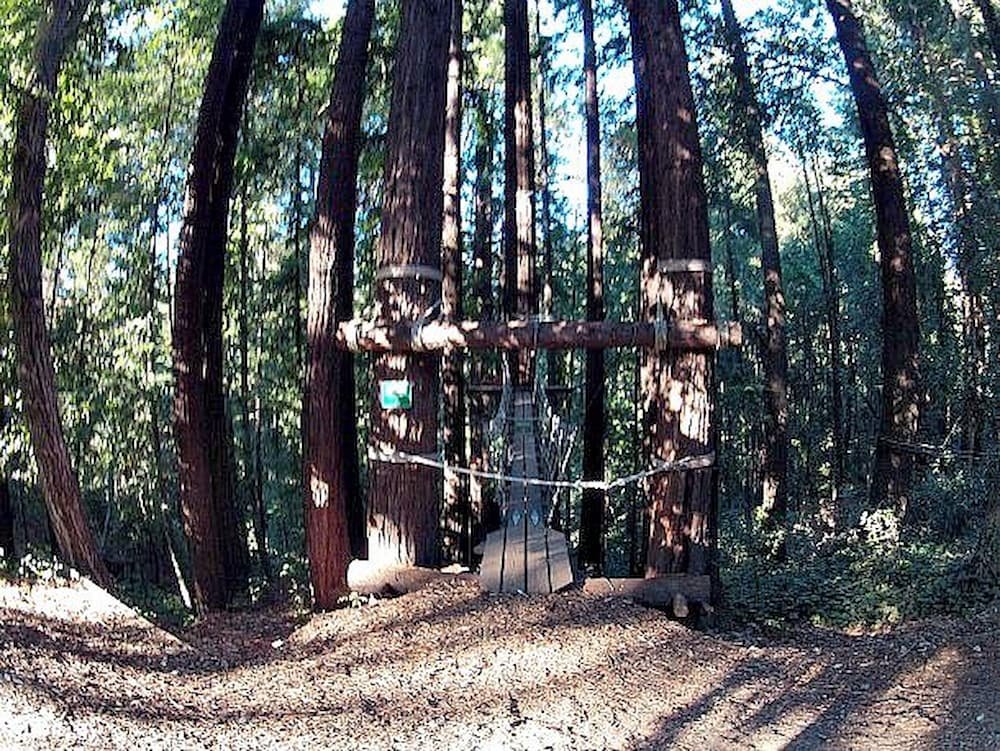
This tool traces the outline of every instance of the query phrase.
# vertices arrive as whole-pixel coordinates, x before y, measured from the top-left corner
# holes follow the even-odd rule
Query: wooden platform
[[[544,526],[549,512],[542,487],[511,482],[506,492],[503,527],[487,535],[480,572],[481,585],[491,592],[549,593],[557,591],[574,582],[564,534]],[[514,393],[509,475],[517,477],[539,477],[538,446],[532,391],[518,391]]]

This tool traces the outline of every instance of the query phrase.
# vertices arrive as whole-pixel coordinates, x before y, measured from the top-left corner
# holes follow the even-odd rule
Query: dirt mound
[[[532,597],[487,595],[467,583],[441,583],[402,598],[314,617],[298,630],[290,616],[274,611],[215,616],[175,639],[96,589],[37,588],[25,594],[0,589],[0,746],[15,748],[575,749],[832,747],[841,748],[997,747],[1000,743],[1000,658],[997,616],[966,622],[939,620],[880,634],[853,635],[805,628],[772,640],[743,634],[714,635],[691,631],[655,612],[621,600],[589,598],[577,593]]]

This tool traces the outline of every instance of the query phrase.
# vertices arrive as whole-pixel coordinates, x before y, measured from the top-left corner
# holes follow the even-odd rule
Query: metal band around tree
[[[711,274],[713,271],[711,261],[706,259],[691,258],[687,259],[679,258],[664,258],[657,261],[657,268],[660,273],[706,273]]]
[[[399,264],[380,267],[374,277],[375,281],[381,281],[389,279],[404,279],[411,278],[420,280],[423,279],[440,282],[444,279],[441,269],[429,265],[413,264]]]

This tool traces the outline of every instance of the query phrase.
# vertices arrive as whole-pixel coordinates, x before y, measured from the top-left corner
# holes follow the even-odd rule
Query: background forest
[[[974,606],[997,592],[1000,527],[1000,350],[1000,11],[992,0],[860,0],[856,5],[880,79],[902,165],[914,248],[924,400],[919,439],[906,448],[917,457],[917,479],[906,509],[875,507],[868,498],[881,414],[882,296],[870,182],[857,114],[828,10],[812,0],[742,3],[732,7],[686,3],[683,16],[708,187],[717,318],[743,322],[745,347],[718,353],[719,549],[727,612],[747,620],[805,618],[840,624],[875,623]],[[199,0],[110,0],[92,5],[63,68],[50,122],[43,230],[43,291],[64,429],[101,556],[136,603],[182,619],[190,560],[180,520],[172,413],[171,335],[178,238],[199,103],[222,3]],[[283,591],[307,600],[301,469],[308,245],[326,107],[343,21],[339,2],[268,1],[253,64],[235,168],[223,305],[225,405],[239,501],[252,554],[252,599]],[[587,235],[581,14],[576,2],[542,0],[530,4],[539,201],[536,231],[552,262],[552,314],[559,319],[586,319]],[[639,202],[635,98],[627,14],[620,3],[597,3],[595,28],[603,142],[605,301],[607,320],[636,320]],[[739,135],[747,125],[733,60],[744,43],[770,162],[786,308],[790,452],[787,532],[770,526],[760,503],[766,427],[762,260],[754,191],[755,166]],[[493,267],[501,267],[503,220],[503,26],[499,3],[466,1],[462,195],[465,268],[472,268],[477,221],[473,182],[489,177]],[[7,304],[0,307],[0,540],[11,571],[47,572],[52,548],[18,387],[13,333]],[[367,310],[380,222],[384,152],[399,4],[379,2],[369,51],[358,187],[354,312]],[[0,0],[0,193],[10,193],[14,106],[26,79],[42,4]],[[606,478],[641,469],[634,350],[607,351]],[[604,570],[621,576],[637,570],[643,498],[633,486],[609,495]],[[375,391],[367,355],[356,362],[362,447]],[[582,384],[585,358],[581,352],[547,360],[554,383]],[[571,544],[576,544],[581,500],[574,491],[568,507]],[[583,420],[583,392],[573,391],[564,407],[576,423]],[[481,314],[483,300],[466,285],[464,307],[469,319]],[[577,445],[568,475],[580,476],[581,451]]]

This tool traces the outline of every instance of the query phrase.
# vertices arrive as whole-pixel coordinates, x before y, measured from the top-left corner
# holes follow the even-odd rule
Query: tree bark
[[[337,346],[354,351],[379,352],[431,352],[451,349],[548,350],[573,349],[603,349],[625,347],[668,348],[680,351],[709,352],[722,348],[742,346],[742,326],[732,323],[716,325],[694,320],[679,319],[663,327],[654,322],[637,323],[560,321],[538,323],[525,321],[516,321],[494,324],[466,321],[456,322],[434,321],[416,326],[410,321],[389,325],[375,324],[352,321],[340,326],[337,336]]]
[[[603,267],[604,255],[602,220],[601,144],[597,82],[597,63],[592,0],[581,0],[580,5],[583,18],[584,107],[586,124],[587,168],[588,253],[587,258],[587,320],[597,322],[605,319]],[[584,403],[583,456],[583,475],[585,480],[604,480],[604,445],[606,426],[605,403],[605,363],[603,350],[594,348],[586,351]],[[582,564],[591,566],[597,573],[603,570],[604,550],[604,524],[606,496],[602,490],[586,489],[582,495],[579,559]]]
[[[872,479],[871,498],[873,505],[891,505],[906,518],[913,477],[914,457],[904,446],[917,438],[922,393],[919,366],[919,326],[916,303],[916,287],[911,236],[901,173],[889,122],[888,111],[859,22],[853,11],[851,0],[826,0],[833,18],[839,43],[849,72],[851,87],[858,110],[870,172],[876,217],[883,295],[882,330],[883,413],[875,453],[875,465]]]
[[[247,563],[246,538],[235,501],[223,380],[222,302],[229,207],[240,122],[246,97],[255,46],[263,14],[263,0],[229,0],[221,18],[200,108],[188,180],[184,222],[182,227],[175,285],[175,309],[173,339],[175,381],[174,421],[178,452],[181,507],[192,552],[195,602],[200,612],[226,607],[246,587]]]
[[[375,320],[386,324],[419,319],[441,299],[436,274],[419,274],[415,266],[437,269],[441,260],[444,121],[451,0],[419,0],[404,4],[395,62],[395,75],[388,127],[381,233],[376,257]],[[434,565],[437,559],[438,500],[437,473],[429,468],[375,461],[372,466],[369,501],[369,560],[378,565],[395,563]],[[374,379],[378,385],[387,380],[405,380],[412,386],[412,407],[407,410],[384,410],[377,399],[373,403],[371,440],[376,448],[425,454],[437,451],[439,375],[436,356],[387,354],[375,358]]]
[[[640,186],[640,269],[642,318],[649,320],[713,319],[713,308],[707,204],[693,97],[676,1],[630,0],[629,7],[635,73]],[[711,451],[714,438],[712,419],[715,397],[712,356],[703,353],[644,350],[640,358],[644,416],[644,449],[651,459],[674,460]],[[646,576],[668,573],[715,574],[716,521],[717,501],[712,468],[654,476],[647,485],[651,516],[646,567]]]
[[[488,92],[478,92],[476,99],[477,142],[475,152],[475,220],[473,244],[474,299],[478,304],[479,319],[485,323],[494,320],[493,249],[493,154],[495,134],[488,102]],[[499,521],[499,515],[489,491],[490,487],[474,476],[469,481],[470,504],[474,527],[472,536],[475,541],[482,539],[486,530],[495,528]],[[473,395],[470,401],[470,467],[483,470],[486,460],[485,450],[484,423],[491,415],[492,403],[484,393],[480,392]],[[487,353],[480,353],[470,358],[472,383],[479,386],[497,380],[494,355]]]
[[[375,0],[351,0],[348,5],[331,94],[316,196],[316,214],[310,237],[306,382],[303,418],[306,430],[304,473],[304,500],[307,546],[315,607],[328,610],[347,589],[347,568],[352,554],[363,552],[363,515],[357,447],[356,401],[353,356],[333,346],[337,323],[351,318],[353,297],[354,234],[365,74],[375,9]]]
[[[504,0],[505,58],[505,114],[504,125],[505,147],[504,291],[504,311],[508,319],[530,317],[538,313],[538,298],[536,286],[535,229],[535,169],[534,165],[528,18],[527,0]],[[511,372],[516,386],[528,386],[534,382],[535,357],[526,349],[511,358]]]
[[[41,268],[42,202],[46,168],[46,143],[50,105],[56,93],[59,70],[89,4],[85,0],[56,0],[40,26],[34,49],[32,76],[18,103],[8,208],[10,306],[17,348],[19,381],[44,501],[61,552],[67,563],[92,576],[98,584],[108,585],[111,579],[98,553],[84,510],[78,479],[71,462],[62,427],[42,295]]]
[[[452,12],[446,97],[444,159],[444,203],[442,249],[442,315],[445,320],[460,320],[463,315],[462,297],[463,293],[461,214],[461,157],[463,40],[462,36],[463,0],[452,0]],[[460,350],[445,352],[442,362],[443,432],[444,456],[448,463],[457,466],[466,466],[466,458],[464,356]],[[464,476],[446,469],[444,474],[442,551],[446,562],[471,563],[470,524],[467,485]]]
[[[730,0],[721,0],[727,41],[733,58],[733,70],[736,86],[735,96],[744,147],[751,158],[754,170],[754,188],[764,284],[764,343],[762,354],[765,384],[765,434],[766,438],[761,501],[767,526],[779,533],[775,552],[780,559],[785,555],[785,529],[787,525],[788,467],[788,427],[789,411],[787,382],[788,364],[785,324],[785,300],[783,290],[781,264],[767,154],[765,149],[760,105],[752,82],[750,68],[741,30]]]

